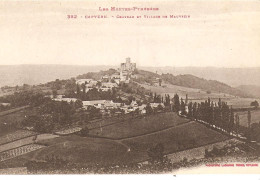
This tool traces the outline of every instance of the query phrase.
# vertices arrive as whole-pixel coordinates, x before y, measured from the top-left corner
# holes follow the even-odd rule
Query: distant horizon
[[[139,66],[138,65],[137,63],[137,68],[140,67],[157,68],[168,68],[166,67],[173,68],[218,68],[235,69],[252,68],[260,68],[260,66],[246,66],[242,67],[238,66],[237,67],[219,66],[172,66],[168,65],[164,66],[147,66],[143,65]],[[49,66],[47,65],[54,66],[87,66],[91,67],[96,66],[118,66],[119,68],[119,64],[111,65],[103,65],[99,64],[95,65],[77,64],[38,64],[34,63],[30,64],[24,63],[26,64],[0,64],[0,66],[15,66],[32,65],[42,65]]]
[[[119,68],[120,63],[114,65],[81,65],[73,64],[75,65],[65,64],[27,64],[5,65],[0,65],[0,86],[6,85],[29,84],[37,84],[46,82],[51,81],[55,79],[66,79],[90,72],[95,72],[107,70],[110,68],[117,69]],[[137,63],[137,69],[153,72],[157,72],[159,74],[165,74],[169,73],[175,75],[173,76],[188,74],[209,80],[216,80],[227,84],[231,86],[236,87],[240,85],[255,85],[260,86],[260,67],[206,67],[198,66],[194,67],[190,66],[183,67],[165,66],[139,66]]]

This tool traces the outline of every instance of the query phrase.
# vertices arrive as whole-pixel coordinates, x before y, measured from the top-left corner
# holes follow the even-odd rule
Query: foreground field
[[[50,157],[61,158],[61,159],[75,163],[83,163],[91,165],[98,164],[102,164],[104,165],[109,164],[114,164],[131,162],[136,159],[133,157],[140,158],[133,152],[127,152],[127,147],[120,143],[110,140],[95,138],[85,138],[74,135],[69,136],[65,136],[41,141],[37,142],[47,147],[29,153],[3,162],[4,164],[0,164],[0,165],[5,167],[10,166],[15,167],[23,166],[23,164],[30,160],[44,161]],[[143,159],[137,159],[140,161]]]
[[[75,135],[60,136],[48,135],[41,138],[41,134],[37,139],[36,144],[44,146],[43,148],[21,155],[12,159],[6,160],[0,163],[0,167],[6,168],[9,167],[20,167],[30,160],[43,161],[52,157],[75,163],[82,163],[90,165],[99,164],[105,165],[112,164],[122,164],[136,162],[143,162],[148,160],[147,150],[157,144],[162,143],[164,147],[164,154],[170,154],[211,144],[224,141],[230,139],[230,138],[206,127],[200,123],[191,121],[180,117],[173,113],[162,113],[144,118],[128,120],[108,126],[103,127],[102,131],[98,128],[104,137],[82,137]],[[91,133],[96,134],[96,130]]]
[[[8,159],[15,158],[13,157],[19,156],[23,154],[29,153],[30,152],[44,147],[43,145],[33,144],[28,144],[30,145],[21,146],[4,152],[0,153],[0,162],[3,161],[7,160]]]
[[[138,136],[158,131],[162,130],[166,128],[172,127],[189,122],[189,120],[184,118],[182,118],[176,115],[176,113],[170,112],[166,113],[156,114],[152,115],[138,118],[134,119],[130,119],[119,123],[104,127],[91,130],[89,133],[90,135],[95,136],[104,137],[114,139],[121,139],[131,137]]]
[[[173,162],[179,162],[183,160],[184,158],[188,160],[186,161],[190,161],[196,159],[203,159],[205,156],[205,151],[206,149],[210,151],[215,147],[219,149],[220,149],[230,144],[238,143],[242,143],[241,142],[233,138],[234,139],[229,139],[224,141],[218,142],[211,144],[203,146],[199,146],[201,147],[186,150],[177,152],[177,153],[168,154],[167,157]]]
[[[141,137],[133,138],[122,140],[122,144],[123,143],[127,145],[133,150],[143,153],[144,156],[147,156],[146,153],[148,149],[161,142],[164,146],[164,153],[167,154],[185,150],[202,146],[209,144],[223,141],[229,139],[228,137],[208,128],[203,125],[196,122],[192,122],[178,126],[160,132],[142,136]]]

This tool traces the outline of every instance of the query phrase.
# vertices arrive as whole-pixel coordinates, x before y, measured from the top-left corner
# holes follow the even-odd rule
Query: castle
[[[136,68],[136,63],[131,63],[131,59],[129,57],[125,59],[127,60],[126,61],[125,63],[121,63],[120,70],[119,68],[120,74],[120,80],[126,82],[126,83],[129,82],[130,78],[131,76],[132,78],[132,73]]]
[[[131,72],[135,70],[136,68],[136,63],[131,63],[131,59],[128,57],[127,59],[126,57],[126,62],[125,63],[121,63],[121,64],[120,68],[121,72],[128,71],[126,72]]]

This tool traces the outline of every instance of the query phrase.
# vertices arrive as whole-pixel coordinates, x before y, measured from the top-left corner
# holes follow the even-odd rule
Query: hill
[[[260,98],[260,86],[250,85],[240,85],[242,86],[238,86],[237,89],[239,89],[244,92],[253,96],[256,97]]]
[[[96,72],[102,70],[106,70],[110,68],[117,68],[117,66],[88,66],[66,65],[62,65],[56,64],[58,65],[0,65],[0,86],[4,86],[6,85],[13,86],[17,85],[28,84],[32,85],[35,84],[44,83],[58,79],[67,79],[76,76],[80,74],[84,74],[88,72]],[[260,86],[260,68],[228,68],[206,67],[140,67],[138,68],[155,73],[156,71],[160,74],[164,73],[169,73],[175,75],[188,74],[209,80],[216,80],[224,83],[234,87],[242,85],[253,85]]]
[[[145,70],[149,71],[156,72],[159,74],[165,73],[169,73],[175,75],[186,74],[190,74],[198,77],[207,79],[208,80],[216,80],[224,83],[234,87],[242,85],[255,85],[260,86],[260,67],[255,67],[235,68],[213,67],[172,67],[166,66],[168,67],[141,67],[139,68]]]
[[[152,81],[152,79],[160,78],[166,83],[170,83],[168,84],[174,85],[191,88],[204,90],[210,93],[213,92],[224,93],[242,97],[250,97],[250,94],[248,94],[238,89],[232,87],[224,83],[214,80],[208,80],[194,76],[189,74],[181,75],[174,76],[174,75],[168,73],[166,74],[161,74],[161,75],[147,71],[141,70],[139,70],[139,82],[148,82],[148,83]]]
[[[258,84],[260,81],[256,78],[260,78],[260,74],[257,76],[260,71],[260,68],[236,68],[232,69],[224,68],[193,68],[195,67],[179,68],[168,67],[162,68],[156,68],[142,67],[142,69],[149,69],[149,71],[139,70],[139,78],[148,83],[153,79],[157,78],[161,78],[165,81],[173,85],[175,85],[209,91],[219,92],[231,94],[236,96],[247,97],[251,96],[260,97],[257,89],[253,92],[249,89],[254,86],[242,86],[238,88],[234,88],[226,84],[224,82],[231,82],[231,84],[237,84],[239,80],[240,84],[247,82],[248,84],[253,83]],[[49,82],[58,79],[67,79],[78,76],[78,78],[91,77],[95,79],[98,79],[107,72],[112,73],[114,72],[105,71],[111,68],[116,68],[112,66],[86,66],[64,65],[4,65],[0,67],[0,86],[13,86],[27,84],[32,85]],[[186,72],[186,75],[180,75],[181,72]],[[222,79],[224,83],[221,83],[218,79]],[[211,81],[211,77],[217,79]],[[158,70],[159,74],[154,72]],[[100,73],[95,73],[99,71],[103,71]],[[164,72],[161,76],[160,72]],[[77,76],[82,73],[84,75]],[[198,77],[194,75],[198,73]]]

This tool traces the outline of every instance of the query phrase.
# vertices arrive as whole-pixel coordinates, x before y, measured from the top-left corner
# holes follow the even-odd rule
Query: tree
[[[153,110],[150,104],[148,103],[145,108],[146,112],[147,115],[148,113],[148,115],[153,113]]]
[[[159,85],[160,87],[162,83],[162,79],[159,79]]]
[[[135,97],[131,96],[128,96],[128,100],[131,104],[132,101],[135,101]]]
[[[57,89],[57,90],[61,89],[62,85],[62,82],[58,79],[56,79],[53,83],[53,88]]]
[[[163,106],[160,104],[157,106],[157,111],[159,111],[159,112],[164,110]]]
[[[99,116],[100,114],[100,109],[95,108],[97,107],[92,106],[88,106],[87,109],[87,111],[89,111],[91,116],[93,117],[94,116]]]
[[[186,115],[185,104],[182,98],[181,99],[181,103],[180,107],[181,113],[182,115]]]
[[[193,118],[193,105],[191,101],[188,105],[188,114],[187,114],[189,118]]]
[[[83,95],[87,94],[86,93],[86,84],[84,83],[80,85],[82,86],[81,87],[83,91]]]
[[[52,89],[52,93],[54,99],[55,98],[57,97],[57,89]]]
[[[138,108],[134,110],[134,115],[138,115],[140,110],[138,109],[140,108]]]
[[[256,101],[251,102],[250,106],[254,106],[256,108],[260,107],[259,106],[259,105],[258,101],[254,100]]]
[[[99,88],[103,85],[102,84],[99,80],[96,85],[97,88]]]
[[[150,157],[150,160],[152,164],[159,163],[163,161],[164,154],[163,156],[164,149],[164,145],[161,143],[156,144],[154,147],[149,148],[147,152],[149,157]]]
[[[230,114],[230,118],[228,132],[232,132],[232,131],[234,128],[235,121],[234,112],[231,106]]]
[[[180,103],[178,94],[175,94],[173,99],[174,109],[177,113],[180,109]]]
[[[238,114],[235,115],[236,131],[236,132],[238,136],[239,131],[240,121],[239,123],[240,119],[240,118]]]
[[[89,132],[89,131],[88,127],[85,127],[81,129],[79,133],[79,135],[83,136],[87,136]]]
[[[103,92],[99,92],[97,88],[94,88],[90,90],[86,93],[86,100],[100,100],[101,98],[101,93]]]
[[[83,104],[81,100],[76,100],[75,103],[75,107],[76,109],[84,107],[83,106]]]
[[[76,92],[79,97],[80,94],[80,87],[78,83],[77,86]]]
[[[165,100],[164,105],[166,106],[170,106],[170,95],[168,94],[166,95],[165,93]]]
[[[248,116],[247,114],[248,122],[248,127],[250,130],[251,124],[251,111],[248,111]]]

